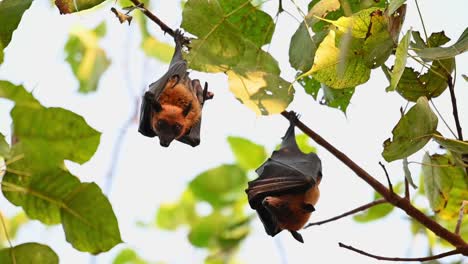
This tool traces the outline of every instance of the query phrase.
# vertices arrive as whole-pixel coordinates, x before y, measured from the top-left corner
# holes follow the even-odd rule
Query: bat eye
[[[159,128],[164,127],[165,126],[165,122],[162,120],[158,120],[157,125]]]

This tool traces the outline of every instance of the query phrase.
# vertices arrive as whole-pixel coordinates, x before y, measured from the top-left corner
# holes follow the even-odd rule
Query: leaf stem
[[[457,137],[446,121],[441,114],[434,103],[433,100],[430,100],[431,103],[434,108],[441,119],[444,123],[451,133],[455,138]]]
[[[415,0],[415,2],[417,9],[420,20],[422,24],[423,29],[426,41],[427,44],[428,36],[423,18],[420,10],[419,5],[417,0]]]
[[[356,213],[366,210],[372,207],[381,204],[386,203],[388,202],[384,199],[379,199],[361,206],[349,211],[334,217],[324,220],[307,224],[304,228],[305,229],[311,226],[321,225],[330,222],[335,221],[337,220]]]
[[[13,260],[13,264],[16,264],[16,258],[14,252],[13,246],[11,242],[11,240],[9,236],[8,231],[6,227],[5,221],[2,213],[0,211],[0,219],[2,223],[3,231],[4,229],[5,236],[9,244],[10,248],[10,252],[12,260]]]
[[[299,120],[297,120],[294,125],[306,134],[318,144],[327,150],[344,164],[350,168],[354,173],[368,184],[376,191],[388,202],[401,209],[408,215],[416,220],[441,238],[444,239],[455,247],[468,247],[468,244],[459,236],[448,230],[422,212],[411,204],[411,202],[400,196],[395,193],[390,192],[388,188],[383,185],[346,155],[331,144]],[[281,114],[287,119],[291,120],[292,116],[296,116],[294,112],[283,111]]]

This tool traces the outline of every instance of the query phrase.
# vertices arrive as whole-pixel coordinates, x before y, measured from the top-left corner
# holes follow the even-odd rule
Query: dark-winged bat
[[[274,236],[285,229],[291,232],[292,236],[298,241],[303,243],[303,238],[297,231],[305,225],[314,209],[319,197],[319,191],[318,186],[322,178],[321,165],[321,161],[315,153],[304,154],[298,147],[295,137],[295,123],[297,120],[297,115],[291,112],[289,119],[290,125],[283,139],[280,149],[273,152],[272,156],[259,167],[256,171],[259,176],[258,178],[248,183],[248,187],[246,191],[251,208],[256,210],[263,224],[268,235]]]
[[[150,137],[158,136],[160,141],[160,145],[167,148],[174,139],[194,147],[200,144],[200,135],[202,108],[205,101],[213,97],[213,93],[208,92],[208,86],[206,82],[203,90],[198,79],[191,80],[187,71],[187,63],[182,56],[182,51],[185,40],[184,36],[180,30],[175,30],[174,39],[176,44],[175,51],[168,70],[160,79],[150,85],[148,91],[144,94],[140,111],[139,132],[145,136]]]

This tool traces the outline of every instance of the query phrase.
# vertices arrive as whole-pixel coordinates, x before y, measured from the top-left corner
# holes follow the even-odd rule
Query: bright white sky
[[[27,11],[6,52],[5,61],[0,67],[0,79],[9,80],[17,84],[23,83],[44,105],[64,107],[83,116],[91,126],[102,132],[101,145],[93,158],[83,166],[68,163],[70,169],[84,181],[95,181],[102,186],[111,162],[114,142],[119,130],[135,106],[130,100],[126,84],[136,92],[158,78],[168,67],[152,60],[145,60],[139,48],[140,41],[136,23],[129,27],[119,24],[107,6],[93,12],[61,16],[56,9],[51,9],[49,1],[34,1],[31,9]],[[135,124],[126,135],[119,158],[110,199],[119,221],[123,239],[126,243],[118,246],[97,258],[97,263],[110,263],[114,255],[126,246],[136,249],[146,259],[171,263],[201,263],[206,251],[194,249],[186,239],[187,229],[181,229],[176,232],[168,232],[156,229],[143,229],[136,226],[137,221],[152,223],[159,203],[175,201],[192,178],[200,172],[223,163],[231,163],[233,158],[226,140],[227,135],[242,136],[272,148],[277,144],[287,127],[287,121],[281,116],[259,117],[238,102],[228,90],[226,77],[221,74],[191,73],[195,77],[209,81],[211,89],[215,94],[215,99],[205,104],[201,145],[195,149],[175,142],[167,149],[160,147],[157,141],[139,135]],[[260,221],[253,221],[253,231],[240,250],[239,259],[247,263],[375,263],[376,261],[337,247],[339,241],[378,254],[389,256],[426,256],[427,243],[423,237],[411,237],[407,217],[398,211],[383,221],[367,224],[356,224],[349,218],[326,225],[302,231],[306,244],[299,244],[285,231],[273,239],[265,234]],[[301,114],[302,120],[384,183],[385,178],[379,165],[382,142],[391,135],[391,130],[400,117],[399,110],[406,102],[396,93],[387,94],[383,89],[389,84],[378,68],[373,71],[369,82],[357,88],[346,116],[339,111],[319,105],[299,87],[296,91],[296,98],[289,108]],[[102,44],[112,61],[112,67],[103,75],[98,92],[87,95],[77,94],[78,84],[65,60],[63,48],[71,28],[77,25],[95,27],[103,19],[107,20],[108,32]],[[373,192],[367,185],[325,150],[319,147],[318,153],[322,160],[324,177],[321,186],[321,198],[311,219],[318,220],[330,217],[371,201]],[[444,31],[454,42],[466,28],[467,0],[441,1],[430,0],[420,3],[428,32]],[[34,220],[20,232],[15,244],[32,241],[48,244],[59,254],[62,263],[88,263],[89,255],[75,250],[66,242],[60,226],[46,228]],[[288,63],[289,40],[299,24],[290,16],[284,13],[280,17],[270,50],[280,62],[284,78],[291,81],[295,73]],[[468,86],[460,75],[468,69],[467,54],[457,58],[458,73],[456,91],[458,97],[460,118],[466,136],[468,136]],[[180,25],[181,20],[179,1],[152,1],[155,13],[170,26]],[[9,111],[13,104],[0,99],[0,132],[10,136]],[[454,130],[454,125],[447,91],[434,101]],[[411,26],[416,30],[421,30],[414,1],[410,0],[403,33]],[[395,182],[401,180],[403,176],[400,162],[393,162],[386,166]],[[19,210],[0,196],[1,211],[11,215]],[[277,1],[270,1],[263,6],[272,14],[276,13]],[[299,17],[291,1],[283,1],[286,9]],[[171,43],[171,38],[154,29],[156,37]],[[449,136],[446,128],[440,120],[439,131]],[[420,162],[422,154],[416,154],[409,159]],[[302,9],[306,10],[307,1],[297,1]],[[414,175],[418,175],[417,165],[413,167]],[[277,252],[282,250],[284,258]]]

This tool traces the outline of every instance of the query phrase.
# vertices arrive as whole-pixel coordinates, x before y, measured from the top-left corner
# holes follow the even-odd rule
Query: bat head
[[[151,122],[151,125],[154,131],[158,136],[160,141],[160,145],[164,147],[168,147],[173,140],[182,137],[190,128],[187,122],[186,118],[191,108],[191,104],[184,108],[168,104],[161,104],[155,100],[153,107],[154,111]]]

